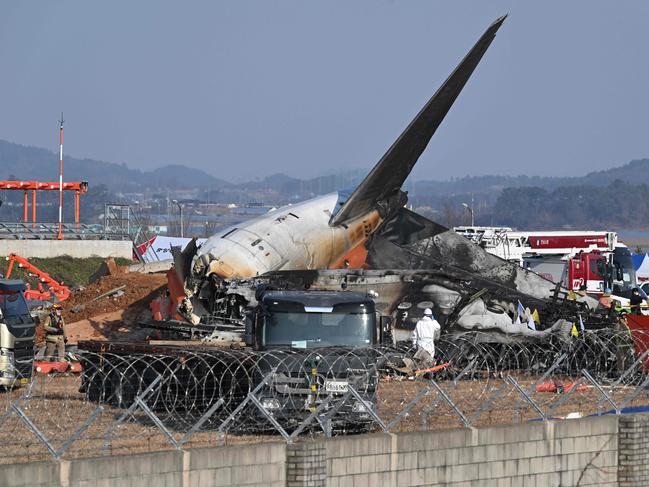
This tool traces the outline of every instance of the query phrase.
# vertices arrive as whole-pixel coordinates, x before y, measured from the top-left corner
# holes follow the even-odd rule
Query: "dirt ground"
[[[539,420],[540,414],[514,388],[502,379],[485,373],[479,380],[439,381],[440,385],[457,409],[439,394],[431,383],[422,379],[412,380],[402,377],[385,377],[381,379],[378,392],[377,413],[392,432],[465,427],[462,417],[473,426],[485,426]],[[141,413],[136,414],[137,420],[129,419],[119,428],[107,435],[124,410],[105,404],[101,409],[79,392],[80,377],[71,375],[47,376],[38,375],[32,395],[20,405],[26,414],[57,448],[92,415],[97,416],[78,441],[74,442],[64,457],[91,456],[114,453],[124,454],[173,448],[163,434]],[[104,277],[80,291],[75,292],[63,303],[64,315],[69,343],[73,344],[79,340],[142,339],[147,331],[134,327],[134,323],[149,316],[148,306],[151,300],[159,295],[166,285],[166,274],[128,273]],[[52,459],[46,449],[16,416],[12,414],[0,428],[0,464]],[[549,418],[563,418],[570,414],[588,415],[602,412],[611,408],[594,387],[590,386],[575,391],[563,405],[560,401],[564,394],[546,393],[533,393],[532,398]],[[228,434],[221,440],[232,444],[283,440],[278,434]],[[185,447],[215,446],[220,441],[215,430],[198,432]],[[0,418],[8,409],[10,404],[23,394],[23,388],[0,395]],[[633,387],[619,387],[613,391],[606,389],[618,405],[631,394]],[[105,298],[92,302],[93,298],[122,285],[126,286],[123,296]],[[533,389],[534,378],[520,374],[514,376],[525,390]],[[168,426],[176,439],[180,439],[192,425]],[[647,404],[648,397],[643,393],[628,405]],[[72,308],[82,303],[86,307],[81,312],[73,313]],[[547,381],[570,382],[570,378],[553,377]],[[315,430],[308,435],[322,436],[321,432]],[[421,399],[412,406],[412,401],[419,395]],[[410,412],[399,416],[408,407]],[[381,431],[376,424],[373,431]]]
[[[71,345],[80,340],[92,339],[99,340],[112,338],[135,339],[142,339],[142,331],[132,326],[136,321],[150,318],[149,303],[161,293],[166,286],[166,277],[165,273],[155,274],[126,273],[122,274],[105,276],[87,286],[81,290],[72,292],[69,298],[62,302],[63,314],[66,325],[66,334]],[[93,301],[96,297],[121,286],[126,286],[122,291],[123,295],[112,297],[106,297]],[[42,343],[44,336],[42,327],[37,328],[37,343]],[[78,312],[72,312],[73,307],[83,305],[83,309]]]
[[[78,440],[72,443],[64,458],[169,450],[174,448],[157,427],[142,412],[138,412],[115,429],[116,420],[122,416],[125,410],[105,404],[100,408],[79,392],[80,376],[62,375],[38,375],[29,398],[21,400],[20,407],[52,444],[57,449],[92,416],[94,419]],[[383,422],[390,425],[390,432],[464,428],[459,414],[424,380],[392,380],[385,378],[380,383],[378,394],[378,413]],[[541,420],[540,414],[518,393],[501,379],[492,378],[484,380],[440,381],[439,385],[471,425],[479,427]],[[0,464],[47,460],[52,456],[17,416],[13,413],[0,428]],[[559,404],[565,394],[547,393],[535,393],[531,396],[548,418],[565,418],[569,413],[585,415],[601,413],[611,409],[611,405],[602,400],[596,388],[588,387],[575,391],[565,404]],[[220,437],[213,425],[191,437],[185,448],[275,441],[284,441],[277,433],[230,433]],[[195,419],[184,425],[180,413],[162,414],[161,418],[177,441],[190,429]],[[0,418],[24,391],[20,389],[0,395]],[[623,386],[614,390],[606,389],[616,403],[621,404],[635,388]],[[421,391],[430,391],[399,421],[393,421]],[[521,386],[528,391],[535,381],[522,375],[516,378]],[[628,405],[646,404],[648,398],[645,392]],[[306,433],[303,437],[322,437],[322,433],[318,428]],[[174,425],[168,422],[168,418],[176,418]],[[374,424],[373,431],[380,432],[379,426]],[[552,380],[563,380],[559,376]]]
[[[158,295],[167,281],[165,273],[157,274],[126,273],[117,275],[101,277],[98,281],[90,284],[81,291],[73,292],[69,298],[62,303],[64,320],[68,323],[94,317],[105,313],[126,310],[125,319],[135,318],[143,311],[148,309],[148,304],[152,298]],[[123,295],[116,297],[107,297],[91,301],[100,295],[123,285],[127,286],[123,290]],[[71,309],[78,305],[85,305],[85,309],[75,313]]]

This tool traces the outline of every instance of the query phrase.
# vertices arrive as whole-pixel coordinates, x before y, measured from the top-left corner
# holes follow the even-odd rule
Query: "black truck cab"
[[[380,335],[373,300],[366,294],[341,291],[266,291],[258,295],[257,305],[247,324],[247,341],[259,352],[255,367],[253,384],[266,380],[267,386],[261,390],[260,404],[267,412],[289,428],[298,426],[303,419],[331,397],[342,397],[352,386],[358,394],[343,403],[342,407],[333,410],[330,419],[331,428],[360,431],[366,430],[371,425],[370,410],[375,410],[378,382],[376,346]],[[334,402],[327,402],[320,412],[325,415],[333,406]]]
[[[310,349],[340,346],[349,347],[370,347],[378,342],[378,333],[375,306],[372,299],[362,293],[318,291],[266,291],[262,296],[248,323],[247,340],[256,350],[264,350],[274,348]]]
[[[27,382],[31,379],[32,374],[34,351],[35,323],[29,312],[26,300],[23,293],[26,289],[26,285],[22,280],[6,279],[0,279],[0,387],[11,388]]]

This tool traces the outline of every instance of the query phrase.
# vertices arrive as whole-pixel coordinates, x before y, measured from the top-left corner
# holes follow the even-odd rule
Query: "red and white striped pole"
[[[57,240],[63,240],[62,225],[62,213],[63,191],[63,173],[62,175],[63,167],[62,161],[63,159],[63,125],[64,121],[63,117],[63,113],[61,113],[61,119],[59,120],[60,126],[60,162],[59,185],[59,206],[58,231]]]

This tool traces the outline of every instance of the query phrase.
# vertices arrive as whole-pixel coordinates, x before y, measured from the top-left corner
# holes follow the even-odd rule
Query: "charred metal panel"
[[[539,299],[549,298],[557,287],[554,283],[514,263],[509,262],[489,253],[476,244],[441,225],[431,221],[404,208],[393,218],[382,225],[367,243],[368,252],[367,265],[369,269],[440,269],[449,266],[462,270],[529,296]]]
[[[592,313],[583,303],[561,299],[539,299],[473,273],[448,265],[426,270],[353,270],[283,271],[270,273],[250,280],[232,281],[228,292],[243,296],[253,307],[256,303],[255,291],[261,286],[265,289],[323,290],[365,292],[373,294],[378,312],[393,318],[393,333],[397,340],[406,340],[426,307],[432,308],[445,333],[461,333],[468,330],[490,332],[484,335],[484,341],[490,336],[495,342],[508,342],[512,340],[544,340],[554,334],[569,335],[572,324],[581,317],[592,326],[613,326],[615,318]],[[517,302],[522,303],[528,316],[535,309],[540,319],[537,330],[529,329],[526,318],[518,319]]]

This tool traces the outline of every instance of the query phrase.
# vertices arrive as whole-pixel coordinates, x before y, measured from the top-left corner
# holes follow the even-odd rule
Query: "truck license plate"
[[[329,392],[348,392],[348,381],[344,381],[326,380],[325,383],[325,390]]]

